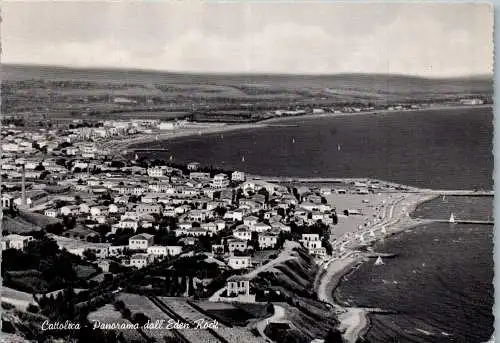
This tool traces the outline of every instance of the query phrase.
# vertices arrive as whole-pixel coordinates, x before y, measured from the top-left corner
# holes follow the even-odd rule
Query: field
[[[4,216],[2,219],[2,231],[7,231],[11,234],[19,234],[34,231],[38,231],[42,229],[42,228],[31,223],[18,217],[12,218],[8,216]]]
[[[2,292],[1,298],[2,302],[6,302],[15,306],[17,309],[25,311],[30,303],[35,303],[32,295],[31,294],[19,291],[6,287],[2,287]]]
[[[138,313],[142,313],[145,315],[153,322],[157,320],[163,320],[166,322],[171,319],[147,298],[147,297],[129,293],[122,293],[117,299],[123,301],[126,307],[131,311],[132,315]],[[167,330],[163,330],[143,329],[144,333],[148,336],[157,339],[157,341],[162,342],[164,336],[174,337],[171,331]]]
[[[90,322],[97,321],[104,323],[108,323],[127,324],[131,322],[121,317],[121,313],[114,309],[114,305],[106,304],[106,305],[93,312],[89,313],[88,317],[87,317]],[[117,332],[122,332],[125,338],[130,341],[134,340],[143,341],[143,337],[135,330],[117,330]]]

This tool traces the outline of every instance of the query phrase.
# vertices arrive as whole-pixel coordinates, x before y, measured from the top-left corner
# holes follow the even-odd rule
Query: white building
[[[243,225],[242,225],[238,227],[238,228],[234,230],[233,235],[235,237],[240,240],[251,240],[252,233],[247,226]]]
[[[136,267],[140,269],[146,266],[150,263],[152,262],[152,258],[149,255],[145,254],[135,254],[131,256],[130,261],[130,266]]]
[[[243,278],[245,277],[239,276],[231,276],[227,281],[227,293],[228,297],[243,295],[250,295],[250,280]]]
[[[195,171],[199,169],[200,165],[200,163],[196,162],[192,162],[187,165],[187,169],[190,171]]]
[[[319,234],[302,234],[302,238],[301,240],[303,243],[308,242],[316,241],[320,241],[320,239]]]
[[[148,176],[153,177],[164,177],[165,175],[165,169],[161,167],[155,166],[157,167],[152,167],[147,169],[147,172]]]
[[[234,171],[231,175],[231,180],[233,181],[240,182],[240,181],[244,182],[246,179],[245,173],[240,171]]]
[[[262,248],[274,248],[277,243],[277,236],[269,234],[259,234],[258,239],[259,247]]]
[[[143,233],[145,234],[140,234],[133,236],[129,238],[129,249],[132,250],[140,250],[147,251],[148,247],[153,245],[154,243],[154,236],[149,234]]]
[[[109,246],[108,251],[109,256],[119,256],[123,254],[129,247],[128,245],[123,245],[119,246]]]
[[[254,216],[248,216],[243,219],[244,225],[246,225],[251,228],[258,223],[258,218]]]
[[[53,217],[53,218],[57,217],[58,213],[58,210],[56,209],[48,209],[44,211],[44,215],[49,217]]]
[[[152,214],[156,213],[157,214],[161,214],[162,212],[162,206],[157,204],[138,204],[136,208],[136,213],[141,214]]]
[[[147,253],[156,256],[160,257],[169,256],[174,256],[178,255],[182,253],[182,246],[162,246],[154,245],[147,248]]]
[[[171,121],[173,122],[160,122],[159,126],[158,124],[158,129],[161,130],[172,130],[176,127],[175,122]]]
[[[10,248],[19,250],[23,250],[28,246],[29,242],[33,241],[35,239],[31,236],[23,236],[16,234],[9,234],[11,235],[4,236],[2,239],[2,250],[8,249]]]
[[[228,249],[230,253],[232,253],[236,250],[243,252],[247,249],[247,240],[234,239],[230,239],[229,241],[228,239]]]
[[[231,268],[236,269],[245,269],[250,267],[251,265],[251,257],[249,256],[230,256],[228,260],[228,264]]]
[[[229,184],[229,180],[226,174],[221,173],[216,175],[215,175],[213,179],[212,184],[213,187],[218,189],[227,187]]]

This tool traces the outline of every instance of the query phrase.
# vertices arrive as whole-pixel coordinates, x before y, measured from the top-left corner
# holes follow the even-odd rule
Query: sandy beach
[[[335,301],[333,294],[343,276],[351,271],[353,267],[368,259],[363,253],[357,250],[360,246],[369,245],[382,238],[415,226],[420,222],[409,217],[409,215],[420,203],[432,199],[435,195],[423,193],[395,193],[379,195],[379,207],[371,208],[378,216],[374,216],[370,211],[363,216],[359,216],[352,222],[346,223],[339,217],[339,224],[340,230],[335,230],[331,237],[334,250],[332,258],[322,265],[316,281],[317,294],[319,299],[332,305],[337,313],[340,321],[340,328],[344,333],[344,339],[349,342],[355,342],[366,329],[369,322],[367,314],[373,309],[345,307]],[[339,204],[336,206],[353,206],[353,199],[348,199],[346,204]],[[370,209],[370,202],[365,208]],[[364,225],[368,219],[369,225]]]

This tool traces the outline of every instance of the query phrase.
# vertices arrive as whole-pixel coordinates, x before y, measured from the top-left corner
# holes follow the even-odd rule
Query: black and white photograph
[[[152,1],[3,1],[0,30],[1,56],[1,343],[494,343],[494,201],[493,108],[494,12],[492,4],[475,2],[398,1],[394,2],[156,0]]]

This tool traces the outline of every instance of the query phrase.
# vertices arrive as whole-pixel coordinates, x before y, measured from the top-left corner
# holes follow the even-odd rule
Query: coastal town
[[[385,309],[360,309],[338,304],[332,293],[344,274],[361,262],[372,259],[376,265],[391,255],[378,254],[369,248],[372,243],[418,223],[410,214],[418,204],[436,197],[438,193],[371,179],[306,180],[253,176],[237,170],[224,170],[202,165],[195,161],[184,165],[175,163],[175,159],[161,160],[146,157],[147,149],[130,150],[131,142],[156,141],[178,136],[203,134],[234,127],[174,120],[169,122],[139,119],[95,122],[75,119],[66,127],[29,129],[11,123],[2,127],[2,261],[4,326],[14,337],[27,339],[44,335],[46,339],[75,337],[75,332],[66,325],[55,331],[33,332],[33,322],[46,327],[51,320],[78,320],[109,329],[100,338],[120,341],[243,342],[285,341],[279,335],[291,336],[299,342],[360,342],[367,325],[367,313]],[[168,328],[151,328],[153,322],[186,324],[191,330]],[[204,331],[195,329],[200,318],[206,321]],[[55,304],[61,300],[70,303],[69,308],[62,309]],[[84,330],[77,330],[79,342]],[[325,325],[314,325],[321,318]],[[98,337],[94,329],[90,337]]]

